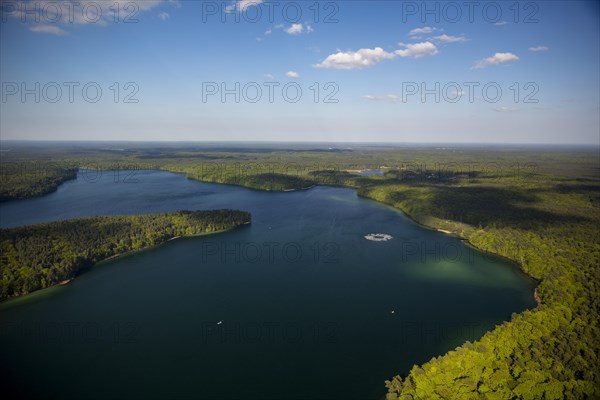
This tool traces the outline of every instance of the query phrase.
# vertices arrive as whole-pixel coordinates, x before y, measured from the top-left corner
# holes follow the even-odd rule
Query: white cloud
[[[450,36],[445,34],[433,37],[433,39],[443,43],[450,43],[463,42],[467,41],[467,38],[463,36]]]
[[[481,69],[492,65],[496,65],[508,62],[515,61],[519,60],[519,57],[512,53],[509,52],[505,53],[496,53],[492,56],[478,62],[471,69]]]
[[[286,29],[282,26],[278,26],[284,29],[286,33],[293,35],[298,35],[304,33],[309,33],[313,32],[313,30],[312,26],[308,25],[304,26],[302,23],[295,23],[290,26],[290,27]]]
[[[266,73],[268,74],[264,74],[264,77],[268,79],[275,79],[275,77],[270,73]]]
[[[387,52],[379,47],[373,49],[365,48],[355,51],[339,52],[328,56],[325,60],[313,66],[317,68],[338,69],[350,70],[351,69],[358,69],[370,67],[386,59],[392,59],[395,57],[394,53]]]
[[[507,22],[505,21],[499,21],[493,24],[495,26],[502,26],[507,24]]]
[[[35,0],[35,8],[30,1],[19,0],[14,2],[14,9],[4,14],[11,17],[18,18],[31,24],[30,31],[60,35],[68,33],[62,28],[76,24],[82,25],[86,24],[104,26],[115,21],[115,11],[119,9],[119,23],[128,18],[132,20],[139,19],[142,12],[151,11],[166,0],[140,0],[136,1],[124,0],[99,1],[95,0],[79,0],[70,4],[53,0]],[[173,0],[166,1],[174,7],[180,7],[180,2]],[[52,22],[52,24],[45,24],[33,23],[33,21],[45,21]]]
[[[303,31],[303,25],[300,23],[293,23],[289,28],[285,30],[287,33],[292,35],[301,34]]]
[[[225,12],[230,13],[237,11],[238,12],[242,13],[246,11],[249,7],[253,6],[257,6],[264,2],[262,1],[264,0],[237,0],[232,4],[228,5],[225,9]]]
[[[500,107],[493,110],[497,112],[507,113],[514,112],[518,110],[516,108],[508,107]]]
[[[289,78],[298,79],[300,76],[298,72],[294,71],[288,71],[286,74],[287,77]]]
[[[442,29],[440,29],[432,27],[423,27],[422,28],[418,28],[412,29],[409,33],[409,35],[430,34],[433,33],[435,31],[442,31]]]
[[[271,35],[274,30],[282,30],[287,33],[291,35],[298,35],[306,33],[306,34],[314,32],[313,26],[306,24],[298,23],[294,23],[287,27],[283,24],[278,24],[270,28],[265,31],[264,35]]]
[[[256,40],[260,42],[264,40],[266,36],[272,35],[274,30],[282,30],[288,34],[293,35],[308,34],[314,31],[311,25],[304,25],[301,23],[294,23],[287,27],[283,24],[278,24],[268,29],[264,32],[263,37],[257,37]]]
[[[389,94],[387,95],[367,95],[363,96],[364,99],[376,101],[381,101],[396,102],[400,99],[397,95]]]
[[[371,49],[367,48],[356,51],[338,52],[330,55],[322,62],[313,66],[317,68],[342,69],[357,69],[370,67],[386,59],[392,59],[398,56],[412,58],[419,58],[427,56],[432,56],[438,53],[437,47],[432,42],[421,42],[423,43],[408,44],[398,43],[406,48],[391,53],[386,51],[379,47]]]
[[[398,43],[406,48],[402,50],[396,50],[394,53],[401,57],[420,58],[426,56],[432,56],[438,53],[437,47],[433,43],[429,42],[424,42],[420,43],[412,44],[408,44]]]
[[[36,25],[31,27],[30,26],[30,31],[41,33],[45,33],[52,34],[58,36],[62,36],[67,34],[67,32],[63,30],[59,27],[55,25]]]
[[[167,20],[170,16],[169,13],[165,12],[160,12],[158,15],[159,18],[163,21]]]
[[[537,46],[535,47],[531,47],[527,50],[534,52],[539,52],[548,51],[549,49],[549,47],[545,46]]]

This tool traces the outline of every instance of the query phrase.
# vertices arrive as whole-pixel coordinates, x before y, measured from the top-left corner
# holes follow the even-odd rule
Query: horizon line
[[[149,140],[122,139],[38,139],[0,139],[0,143],[10,142],[17,143],[21,142],[30,143],[43,143],[47,142],[58,143],[158,143],[205,143],[218,144],[222,143],[227,144],[257,143],[272,144],[355,144],[382,145],[501,145],[530,146],[534,145],[559,146],[596,146],[600,147],[600,142],[580,142],[576,143],[558,142],[468,142],[466,141],[448,142],[384,141],[327,141],[317,140],[313,141],[291,140],[174,140],[159,139]]]

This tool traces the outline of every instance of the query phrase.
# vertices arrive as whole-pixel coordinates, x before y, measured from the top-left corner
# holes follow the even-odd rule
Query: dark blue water
[[[0,305],[0,379],[29,396],[72,399],[140,398],[273,399],[379,399],[385,394],[384,380],[474,338],[518,312],[533,306],[533,283],[511,264],[470,249],[454,238],[417,226],[395,209],[357,197],[355,190],[326,187],[287,193],[259,192],[238,187],[203,183],[163,171],[142,171],[131,175],[122,171],[118,176],[109,171],[96,178],[92,172],[81,172],[78,179],[61,185],[55,193],[39,198],[0,204],[0,226],[7,227],[82,216],[142,213],[164,211],[230,208],[252,212],[252,224],[224,234],[175,240],[156,248],[102,263],[68,285],[40,292]],[[388,233],[394,238],[387,242],[371,242],[363,237],[370,233]]]

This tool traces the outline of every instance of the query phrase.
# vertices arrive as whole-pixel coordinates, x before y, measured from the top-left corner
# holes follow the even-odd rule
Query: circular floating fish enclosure
[[[378,233],[372,233],[365,236],[364,237],[365,239],[373,241],[388,241],[394,238],[392,236],[388,234]]]

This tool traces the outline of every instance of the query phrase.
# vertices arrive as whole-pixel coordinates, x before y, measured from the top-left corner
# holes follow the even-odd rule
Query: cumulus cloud
[[[165,12],[160,12],[158,15],[159,18],[163,21],[167,20],[170,16],[169,13]]]
[[[46,33],[58,36],[62,36],[67,34],[67,32],[63,30],[59,27],[55,25],[37,25],[30,27],[30,31],[40,33]]]
[[[492,65],[496,65],[513,61],[519,60],[519,57],[512,53],[509,52],[505,53],[496,53],[492,56],[478,62],[471,69],[481,69]]]
[[[299,73],[295,71],[289,71],[285,73],[288,78],[297,79],[300,77]]]
[[[507,22],[505,21],[499,21],[493,24],[495,26],[502,26],[507,24]]]
[[[418,58],[428,56],[432,56],[438,53],[438,49],[433,43],[429,42],[421,42],[423,43],[410,44],[406,44],[400,43],[398,44],[405,47],[405,49],[395,51],[395,54],[401,57]]]
[[[436,36],[432,38],[436,40],[443,43],[450,43],[463,42],[467,41],[467,38],[463,36],[450,36],[445,34],[441,34],[443,35]]]
[[[282,27],[285,31],[287,33],[291,35],[298,35],[304,33],[309,33],[313,32],[313,28],[309,25],[304,26],[302,23],[295,23],[290,26],[290,27],[286,29]]]
[[[357,69],[370,67],[386,59],[392,59],[398,56],[405,58],[419,58],[427,56],[432,56],[438,53],[437,47],[432,42],[424,42],[420,43],[408,44],[398,43],[405,48],[392,52],[388,52],[380,47],[377,47],[372,49],[366,48],[355,51],[339,52],[330,55],[322,62],[313,66],[317,68],[342,69]]]
[[[295,35],[299,34],[303,32],[303,25],[300,23],[293,23],[289,28],[285,30],[288,34]]]
[[[394,53],[387,52],[380,47],[377,47],[372,49],[366,48],[360,49],[356,51],[339,52],[330,55],[320,63],[313,66],[317,68],[336,69],[342,69],[346,70],[355,69],[360,69],[370,67],[386,59],[392,59],[395,57]]]
[[[537,46],[535,47],[531,47],[527,50],[534,52],[539,52],[548,51],[549,49],[549,47],[545,46]]]
[[[429,34],[433,33],[435,31],[440,31],[442,30],[437,28],[431,27],[426,27],[412,29],[409,33],[409,35]]]

